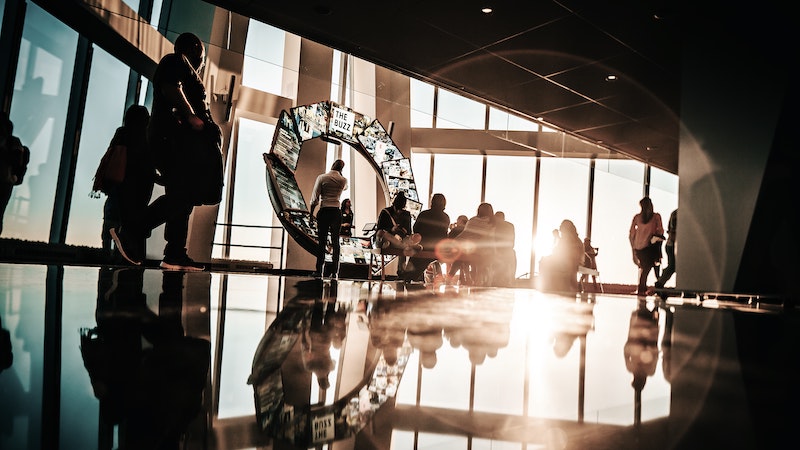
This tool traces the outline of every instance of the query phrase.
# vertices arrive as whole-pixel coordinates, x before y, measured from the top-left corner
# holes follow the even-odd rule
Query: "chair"
[[[591,276],[596,293],[599,286],[599,292],[604,293],[602,282],[598,283],[598,279],[600,274],[597,268],[596,259],[599,249],[594,247],[587,247],[592,250],[585,252],[584,263],[578,267],[578,273],[581,275],[579,283],[581,292],[585,292],[585,284],[588,280],[588,277]]]

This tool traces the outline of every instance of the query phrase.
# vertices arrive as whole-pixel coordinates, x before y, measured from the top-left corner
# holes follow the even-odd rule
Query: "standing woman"
[[[346,199],[342,201],[341,208],[341,219],[340,236],[352,237],[353,219],[353,214],[352,207],[350,199]]]
[[[633,217],[629,233],[629,239],[632,249],[633,261],[639,268],[639,277],[637,289],[637,295],[645,295],[647,290],[647,279],[651,269],[655,267],[655,263],[661,259],[661,243],[664,239],[664,234],[661,215],[653,210],[652,200],[648,197],[643,197],[639,203],[642,210]]]

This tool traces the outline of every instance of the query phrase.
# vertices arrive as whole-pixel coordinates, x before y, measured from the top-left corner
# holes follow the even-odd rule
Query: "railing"
[[[286,242],[286,231],[284,227],[280,226],[232,224],[215,222],[215,226],[229,227],[227,231],[223,234],[223,240],[228,242],[212,242],[212,246],[219,246],[223,247],[223,260],[230,260],[230,248],[234,247],[241,248],[252,248],[268,250],[279,250],[279,269],[284,269],[284,250]],[[273,245],[269,246],[261,245],[239,244],[230,243],[231,237],[230,228],[241,228],[264,229],[274,230],[275,229],[280,229],[281,233],[280,245],[277,246]],[[270,259],[268,254],[267,260]],[[265,261],[269,263],[271,261]]]

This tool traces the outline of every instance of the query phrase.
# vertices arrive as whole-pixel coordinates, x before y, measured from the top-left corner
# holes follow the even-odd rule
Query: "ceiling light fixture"
[[[613,82],[618,80],[618,78],[616,75],[610,74],[605,77],[605,81],[609,82]]]
[[[493,12],[493,8],[490,6],[486,6],[482,8],[481,11],[486,14],[489,14]]]

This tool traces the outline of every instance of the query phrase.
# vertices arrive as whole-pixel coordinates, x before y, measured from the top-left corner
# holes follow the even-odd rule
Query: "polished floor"
[[[0,449],[350,449],[550,449],[797,448],[800,345],[800,319],[796,308],[772,302],[674,297],[668,299],[602,294],[556,295],[529,289],[474,288],[355,280],[322,280],[261,274],[163,272],[157,269],[0,264]]]

